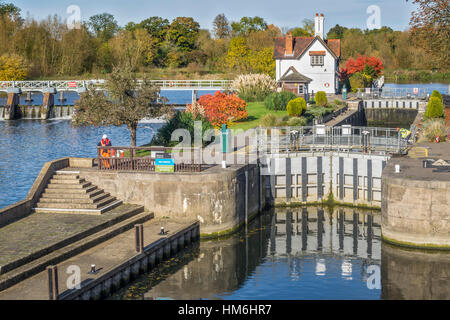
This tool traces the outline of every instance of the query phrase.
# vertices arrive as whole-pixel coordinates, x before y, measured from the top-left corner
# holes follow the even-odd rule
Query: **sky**
[[[58,14],[64,20],[70,17],[72,12],[67,13],[68,6],[78,6],[82,20],[87,21],[91,15],[106,12],[114,15],[120,26],[125,26],[129,21],[138,22],[152,16],[160,16],[169,20],[179,16],[193,17],[203,29],[212,29],[212,22],[217,14],[224,13],[229,21],[237,21],[244,16],[262,16],[268,24],[274,24],[281,28],[288,28],[300,26],[305,18],[312,19],[316,13],[323,13],[325,17],[325,31],[337,24],[348,27],[354,27],[365,29],[374,22],[374,10],[366,11],[376,5],[379,9],[379,21],[381,26],[388,26],[395,30],[404,30],[408,28],[410,14],[415,8],[411,0],[284,0],[280,1],[272,0],[167,0],[53,0],[3,0],[8,3],[13,3],[22,9],[22,16],[26,18],[27,14],[36,19],[42,19],[50,15]]]

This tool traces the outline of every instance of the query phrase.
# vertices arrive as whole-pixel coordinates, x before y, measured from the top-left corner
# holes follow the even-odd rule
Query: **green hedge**
[[[317,105],[324,107],[328,102],[326,94],[324,91],[318,91],[315,96],[315,101]]]
[[[425,112],[424,117],[429,119],[431,118],[435,118],[442,117],[444,112],[442,99],[441,101],[437,96],[433,97],[430,97],[429,101],[427,105],[427,108]]]
[[[264,104],[267,110],[275,110],[282,111],[286,110],[287,105],[289,101],[296,98],[296,96],[294,93],[287,91],[281,91],[283,92],[279,92],[273,93],[267,96],[264,101]]]
[[[298,116],[302,114],[306,108],[306,102],[304,98],[300,97],[290,100],[286,108],[287,112],[289,116]]]
[[[440,92],[436,90],[434,90],[431,95],[430,98],[435,97],[439,98],[442,103],[443,99],[443,98]]]

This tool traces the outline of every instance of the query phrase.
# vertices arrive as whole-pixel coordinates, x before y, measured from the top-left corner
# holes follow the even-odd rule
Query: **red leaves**
[[[383,64],[381,60],[375,57],[371,57],[358,55],[358,57],[355,61],[353,58],[348,59],[345,69],[342,69],[341,72],[344,71],[349,75],[353,74],[357,72],[362,72],[364,68],[365,65],[369,65],[373,67],[377,74],[377,75],[381,75],[383,68],[384,70]]]
[[[248,115],[246,108],[247,105],[245,101],[241,99],[234,94],[230,94],[228,95],[217,90],[213,96],[209,94],[199,97],[198,103],[204,108],[205,112],[205,118],[210,121],[213,126],[219,127],[224,124],[230,125],[232,121],[246,118]]]

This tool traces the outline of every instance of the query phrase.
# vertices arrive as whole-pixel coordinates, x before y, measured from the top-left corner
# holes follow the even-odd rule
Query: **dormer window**
[[[314,66],[323,66],[324,62],[323,56],[311,56],[311,65]]]

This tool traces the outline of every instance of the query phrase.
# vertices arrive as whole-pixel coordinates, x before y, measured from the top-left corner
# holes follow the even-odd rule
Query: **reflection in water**
[[[214,241],[201,241],[199,248],[180,254],[171,261],[140,278],[131,285],[115,294],[114,299],[153,299],[163,297],[178,299],[380,299],[381,287],[368,289],[367,280],[370,275],[367,270],[370,265],[379,268],[381,256],[380,227],[380,212],[372,214],[348,208],[338,209],[330,213],[327,209],[309,207],[305,208],[273,209],[254,219],[248,229],[226,240]]]
[[[382,299],[406,299],[410,300],[441,299],[450,299],[450,253],[446,252],[429,252],[414,250],[408,250],[390,246],[383,243],[382,248]]]

